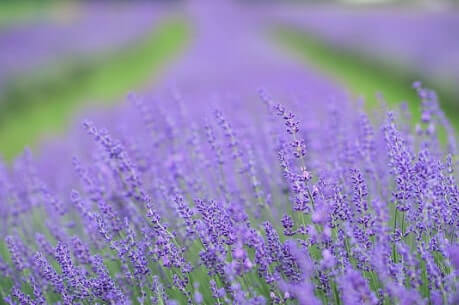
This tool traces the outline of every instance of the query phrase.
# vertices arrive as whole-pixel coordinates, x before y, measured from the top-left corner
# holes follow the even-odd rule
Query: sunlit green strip
[[[6,160],[10,160],[27,145],[36,143],[41,134],[64,130],[73,113],[89,102],[114,102],[122,100],[128,91],[139,89],[149,84],[165,64],[175,56],[184,46],[189,36],[188,28],[183,20],[175,19],[166,21],[156,27],[145,40],[116,53],[99,55],[97,58],[85,59],[68,64],[44,78],[39,75],[30,78],[24,77],[17,80],[0,99],[0,103],[3,107],[0,112],[0,152]]]
[[[29,19],[35,19],[41,16],[47,16],[52,10],[51,6],[53,3],[53,1],[41,0],[43,1],[22,1],[0,0],[0,31],[10,26],[18,23],[23,22]]]
[[[366,100],[366,105],[370,108],[378,104],[376,94],[380,92],[390,107],[394,106],[403,101],[408,103],[410,110],[414,113],[414,117],[419,117],[420,101],[412,87],[412,82],[421,77],[392,65],[375,61],[342,49],[338,49],[319,40],[301,30],[289,27],[281,27],[274,30],[274,38],[283,45],[317,69],[332,77],[357,96],[361,96]],[[455,127],[459,130],[459,102],[452,93],[432,85],[439,95],[442,107]],[[426,86],[431,85],[427,81]]]

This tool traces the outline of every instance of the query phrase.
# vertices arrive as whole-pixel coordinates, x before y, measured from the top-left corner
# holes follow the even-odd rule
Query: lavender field
[[[358,10],[346,8],[320,6],[299,10],[294,7],[284,6],[272,10],[272,17],[281,23],[294,25],[323,38],[333,45],[355,50],[361,54],[368,54],[386,61],[391,60],[400,65],[408,66],[427,76],[440,78],[444,81],[450,81],[456,84],[459,80],[459,17],[457,12],[448,10],[435,10],[427,11],[419,8],[415,9],[385,8],[377,10]]]
[[[327,50],[303,53],[303,61],[289,51],[300,44],[283,45],[287,39],[277,39],[279,34],[301,40],[284,28],[281,33],[276,30],[280,23],[298,22],[297,16],[307,14],[320,20],[314,4],[268,3],[261,1],[202,0],[121,3],[117,2],[50,4],[71,26],[53,23],[51,15],[41,16],[47,30],[31,25],[36,21],[26,16],[19,22],[0,28],[0,63],[4,61],[0,89],[0,168],[0,304],[40,305],[45,304],[222,304],[376,305],[459,304],[459,204],[457,134],[458,113],[448,111],[436,90],[413,78],[407,86],[393,73],[394,86],[372,66],[334,57]],[[455,43],[440,29],[426,25],[425,39],[439,39],[431,58],[455,58],[450,46]],[[320,63],[329,61],[352,82],[342,81]],[[328,31],[341,39],[347,39],[331,25],[339,18],[323,19]],[[371,21],[382,6],[364,5]],[[434,62],[424,58],[425,68],[417,72],[420,80]],[[350,42],[359,51],[378,57],[375,51]],[[443,8],[452,16],[459,16],[459,11],[452,4]],[[383,37],[394,35],[393,42],[399,45],[397,31],[387,29]],[[50,67],[63,67],[55,78],[47,76]],[[432,10],[429,6],[403,6],[403,10]],[[347,3],[346,10],[363,10],[360,6]],[[396,4],[384,4],[383,9],[400,10]],[[343,9],[343,3],[334,3],[333,10]],[[391,52],[378,49],[389,58]],[[361,94],[373,91],[371,98]]]
[[[0,76],[0,81],[6,78],[11,74],[17,74],[24,71],[28,72],[40,65],[49,65],[50,62],[67,59],[71,56],[83,56],[87,54],[101,51],[134,41],[140,37],[143,32],[147,31],[158,18],[161,8],[154,8],[146,2],[135,5],[129,5],[108,7],[100,3],[94,2],[66,12],[67,21],[62,18],[32,20],[30,23],[18,24],[4,31],[0,36],[0,53],[0,64],[2,68]]]

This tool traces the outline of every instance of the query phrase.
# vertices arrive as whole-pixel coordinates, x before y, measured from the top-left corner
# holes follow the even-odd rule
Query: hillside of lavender
[[[355,10],[347,8],[324,5],[319,5],[312,7],[273,6],[270,13],[273,19],[282,24],[290,25],[322,38],[335,47],[342,47],[385,62],[395,61],[396,65],[407,67],[419,73],[426,78],[439,78],[456,86],[459,81],[459,16],[455,10],[435,10],[384,8],[377,10]]]
[[[90,53],[98,52],[118,46],[128,44],[142,36],[144,32],[149,30],[157,19],[160,12],[159,8],[154,11],[158,12],[153,15],[152,4],[142,2],[132,5],[118,5],[108,6],[96,2],[92,3],[86,3],[73,10],[68,9],[63,13],[64,17],[36,18],[23,23],[14,24],[4,30],[0,31],[0,64],[2,68],[0,72],[0,82],[4,82],[17,74],[28,73],[37,67],[47,65],[77,57],[82,57]]]
[[[405,103],[390,108],[381,94],[372,106],[340,83],[317,70],[299,63],[266,37],[267,23],[274,16],[265,10],[236,1],[201,1],[187,2],[169,9],[186,20],[194,34],[186,49],[157,81],[125,95],[122,103],[109,108],[89,107],[77,113],[65,134],[49,138],[36,147],[27,148],[12,161],[0,161],[0,304],[40,305],[103,304],[193,305],[210,304],[262,305],[266,304],[311,305],[327,304],[420,305],[459,305],[459,204],[457,134],[449,121],[455,114],[444,114],[434,90],[415,80],[410,88],[415,94],[421,113],[419,120]],[[151,22],[149,12],[140,10],[140,22]]]

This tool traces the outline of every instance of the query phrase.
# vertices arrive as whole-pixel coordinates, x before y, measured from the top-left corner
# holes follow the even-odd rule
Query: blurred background
[[[388,104],[394,106],[403,101],[407,102],[415,113],[420,105],[411,84],[417,79],[437,91],[442,105],[453,124],[459,129],[459,0],[343,0],[339,1],[313,0],[276,1],[272,0],[196,0],[104,1],[0,0],[0,154],[9,161],[26,146],[34,147],[44,139],[64,133],[75,116],[85,109],[110,107],[124,101],[128,91],[149,92],[166,80],[173,80],[181,73],[179,87],[200,87],[204,82],[214,86],[229,86],[228,75],[243,70],[250,60],[268,49],[276,50],[277,56],[289,58],[301,69],[328,79],[345,88],[355,96],[365,98],[369,107],[377,102],[376,93],[382,93]],[[267,63],[254,68],[268,73]],[[250,74],[236,75],[242,83]]]

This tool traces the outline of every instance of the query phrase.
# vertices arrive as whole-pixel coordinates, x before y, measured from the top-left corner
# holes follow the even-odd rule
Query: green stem
[[[402,234],[402,238],[404,238],[405,230],[405,211],[403,211],[402,214],[402,222],[401,226]]]
[[[394,220],[394,224],[393,231],[394,235],[397,227],[397,216],[398,212],[397,207],[395,207]],[[393,262],[397,263],[397,256],[395,242],[393,244]]]
[[[336,282],[332,281],[331,285],[332,287],[335,299],[335,301],[336,305],[340,305],[341,304],[338,290],[336,284]]]

